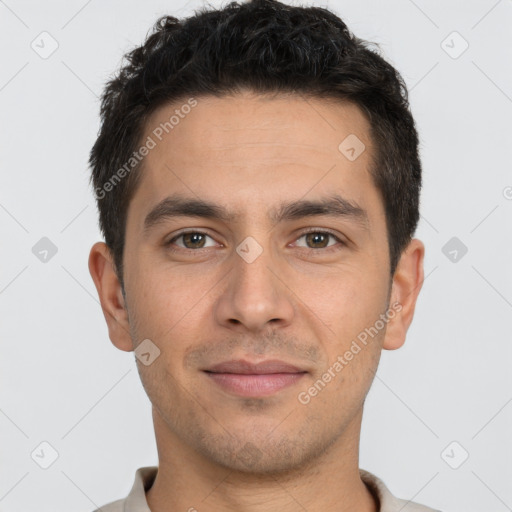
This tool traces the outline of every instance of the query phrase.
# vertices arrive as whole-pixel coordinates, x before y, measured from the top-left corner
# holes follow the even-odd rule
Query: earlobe
[[[406,248],[402,253],[393,277],[392,287],[390,301],[390,308],[395,309],[395,315],[388,323],[383,344],[383,348],[389,350],[394,350],[399,348],[404,344],[407,331],[413,319],[416,302],[424,280],[424,272],[423,265],[425,248],[423,243],[418,239],[412,239]]]
[[[128,315],[120,283],[115,270],[110,250],[104,242],[96,242],[91,249],[89,257],[89,271],[96,287],[105,319],[108,327],[110,340],[119,349],[125,351],[132,351],[133,349],[129,326]]]

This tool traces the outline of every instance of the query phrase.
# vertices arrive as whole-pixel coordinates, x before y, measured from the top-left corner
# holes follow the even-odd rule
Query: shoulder
[[[367,471],[360,469],[360,474],[361,478],[371,492],[378,501],[380,505],[379,512],[398,512],[406,509],[409,512],[441,512],[437,510],[415,502],[401,499],[393,495],[381,479]]]
[[[156,476],[158,470],[158,466],[146,466],[137,469],[131,490],[125,498],[110,502],[94,510],[93,512],[150,512],[147,503],[145,493],[152,485]]]
[[[102,506],[99,508],[94,510],[93,512],[123,512],[124,510],[124,505],[125,499],[121,499],[114,501]]]

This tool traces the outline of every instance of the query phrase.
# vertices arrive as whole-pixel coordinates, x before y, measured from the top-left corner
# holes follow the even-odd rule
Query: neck
[[[329,511],[344,512],[356,510],[360,512],[378,512],[378,507],[375,499],[361,479],[359,472],[359,438],[362,415],[362,410],[334,444],[323,454],[294,470],[276,474],[262,474],[242,473],[216,464],[176,438],[168,429],[164,421],[154,409],[153,413],[159,458],[159,468],[153,486],[145,493],[151,512],[191,511],[226,512],[263,512],[278,510],[285,512],[295,512],[302,509],[311,512]]]

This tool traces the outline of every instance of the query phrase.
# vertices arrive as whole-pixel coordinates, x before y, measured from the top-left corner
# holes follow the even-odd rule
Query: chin
[[[212,462],[229,470],[253,475],[270,476],[276,476],[304,469],[307,463],[317,458],[324,450],[319,446],[318,439],[308,444],[304,437],[299,436],[295,439],[286,436],[276,437],[265,437],[260,434],[256,436],[252,435],[227,436],[219,438],[210,438],[207,446],[200,447],[201,454]]]

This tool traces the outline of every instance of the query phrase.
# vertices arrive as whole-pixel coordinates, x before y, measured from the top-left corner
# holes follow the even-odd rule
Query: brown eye
[[[190,248],[194,249],[203,247],[205,242],[205,236],[200,233],[187,233],[182,235],[183,241],[186,248]]]
[[[208,238],[212,240],[210,236],[201,232],[191,231],[182,233],[176,236],[166,243],[167,246],[175,245],[180,248],[192,250],[196,249],[200,249],[208,247],[211,247],[215,244],[206,245]],[[180,244],[176,242],[180,240],[182,241]]]
[[[333,234],[329,232],[321,231],[312,231],[305,233],[298,238],[297,241],[304,239],[306,244],[305,246],[300,244],[297,245],[300,247],[304,247],[310,249],[324,249],[336,245],[336,242],[343,244],[341,240]],[[329,243],[332,239],[333,243]]]
[[[327,246],[330,235],[322,233],[308,233],[306,236],[306,240],[307,244],[311,246],[311,248],[323,248]]]

